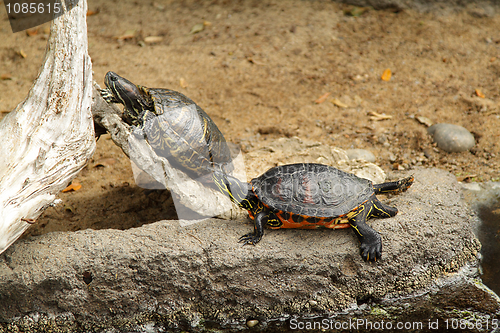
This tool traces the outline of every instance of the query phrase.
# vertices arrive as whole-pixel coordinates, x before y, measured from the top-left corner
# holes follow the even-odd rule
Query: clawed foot
[[[261,240],[262,236],[259,236],[254,233],[249,233],[242,236],[241,236],[238,242],[241,243],[243,242],[243,246],[248,244],[255,245]]]
[[[365,261],[376,261],[381,259],[382,251],[382,243],[379,235],[377,235],[378,237],[372,241],[370,242],[366,241],[361,243],[360,248],[360,253],[362,257]]]
[[[100,93],[102,98],[108,103],[115,103],[115,99],[116,100],[112,93],[109,89],[100,89]]]

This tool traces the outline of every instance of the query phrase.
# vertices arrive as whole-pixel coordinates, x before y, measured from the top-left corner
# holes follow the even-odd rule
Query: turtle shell
[[[326,165],[310,163],[300,163],[274,167],[251,181],[254,193],[265,206],[277,212],[287,212],[298,215],[323,218],[329,217],[334,218],[343,216],[355,209],[368,200],[374,193],[373,185],[371,181],[337,169]]]
[[[173,90],[141,87],[139,88],[149,96],[153,102],[154,112],[145,111],[138,121],[142,131],[151,147],[155,150],[156,154],[165,158],[193,172],[198,176],[210,173],[214,166],[224,167],[229,173],[232,169],[230,150],[223,135],[209,116],[189,98],[182,94]]]

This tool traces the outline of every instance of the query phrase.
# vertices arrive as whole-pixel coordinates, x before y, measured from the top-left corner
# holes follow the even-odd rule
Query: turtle
[[[360,243],[360,254],[365,261],[375,261],[381,258],[382,244],[380,234],[365,223],[367,219],[373,217],[393,217],[398,213],[398,209],[384,204],[375,196],[381,193],[397,193],[405,191],[413,184],[414,177],[410,176],[401,180],[374,185],[371,181],[326,165],[314,163],[299,163],[278,166],[274,167],[247,183],[243,182],[232,176],[219,172],[213,173],[213,179],[220,191],[228,195],[230,199],[242,208],[248,210],[250,218],[254,220],[254,231],[242,236],[239,241],[245,244],[257,244],[264,234],[263,227],[266,225],[272,229],[287,228],[299,228],[304,229],[325,228],[336,229],[352,227]]]
[[[145,138],[158,156],[164,157],[177,168],[185,172],[193,178],[199,178],[211,173],[214,168],[228,172],[232,171],[231,152],[223,135],[214,122],[198,105],[189,98],[181,93],[173,90],[160,88],[150,88],[135,84],[110,70],[105,76],[104,81],[107,89],[101,89],[101,96],[109,103],[120,103],[124,105],[123,120],[134,128],[133,135]]]

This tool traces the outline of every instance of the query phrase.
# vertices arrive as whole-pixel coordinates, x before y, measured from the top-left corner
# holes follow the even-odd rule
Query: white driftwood
[[[94,127],[91,113],[92,93],[92,75],[91,62],[88,54],[86,17],[87,5],[86,0],[80,0],[74,8],[53,21],[43,64],[41,70],[26,99],[4,118],[0,124],[0,253],[15,241],[43,211],[47,207],[52,204],[57,193],[64,189],[68,184],[87,163],[95,149]]]

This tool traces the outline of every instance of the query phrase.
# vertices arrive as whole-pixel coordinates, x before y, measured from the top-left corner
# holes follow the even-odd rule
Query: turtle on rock
[[[149,88],[135,84],[111,71],[105,75],[104,81],[107,89],[101,89],[101,96],[109,103],[120,103],[124,105],[123,120],[134,127],[133,134],[145,138],[158,156],[165,157],[172,165],[185,172],[192,177],[198,178],[211,173],[215,169],[227,172],[232,171],[231,154],[225,138],[211,118],[197,105],[190,99],[184,95],[174,90],[157,88]]]
[[[255,245],[260,241],[264,233],[263,228],[267,224],[271,229],[288,228],[312,229],[321,227],[335,229],[352,227],[360,242],[360,252],[363,259],[367,261],[375,261],[381,258],[382,250],[382,243],[380,234],[366,224],[366,220],[372,217],[393,217],[399,212],[396,208],[383,204],[377,199],[376,194],[392,192],[397,193],[405,191],[411,186],[414,180],[412,176],[393,182],[389,182],[375,185],[369,180],[361,178],[326,165],[311,163],[299,163],[279,166],[270,169],[259,177],[252,179],[250,183],[242,182],[235,178],[221,172],[213,173],[213,179],[221,191],[229,196],[232,201],[249,212],[249,216],[254,220],[254,231],[240,237],[240,243]]]

